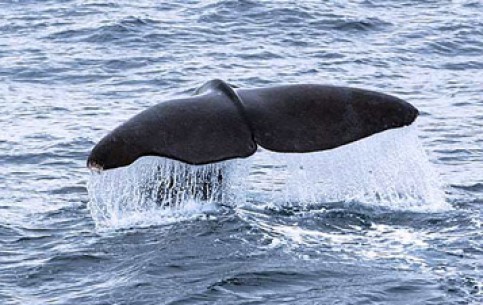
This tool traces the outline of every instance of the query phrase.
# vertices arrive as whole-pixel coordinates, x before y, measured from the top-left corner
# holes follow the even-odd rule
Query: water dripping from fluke
[[[287,204],[312,204],[332,202],[352,202],[393,209],[427,212],[447,210],[451,207],[446,203],[442,183],[438,174],[430,163],[419,140],[416,125],[382,132],[356,142],[330,150],[303,154],[282,154],[266,151],[258,157],[260,161],[254,162],[259,171],[253,171],[249,178],[254,191],[267,197],[265,200]],[[270,174],[260,168],[266,169],[270,163]]]
[[[92,216],[98,229],[114,228],[113,229],[164,224],[198,216],[203,213],[215,210],[217,204],[227,202],[235,202],[244,200],[237,197],[244,194],[241,184],[245,179],[241,178],[243,172],[248,170],[247,160],[232,160],[205,165],[191,165],[171,159],[151,156],[141,158],[129,166],[91,174],[88,186],[90,200],[89,207]]]
[[[386,131],[332,150],[309,153],[278,153],[266,151],[258,152],[254,157],[230,160],[206,165],[191,165],[162,157],[142,157],[130,166],[91,174],[88,187],[90,200],[89,208],[98,229],[114,229],[164,224],[195,217],[214,210],[220,204],[236,207],[246,205],[310,205],[328,202],[353,202],[398,210],[429,212],[446,210],[451,207],[446,202],[439,177],[430,163],[418,139],[417,127],[410,126]]]

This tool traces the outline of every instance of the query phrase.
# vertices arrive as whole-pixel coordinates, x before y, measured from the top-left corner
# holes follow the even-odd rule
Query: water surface
[[[230,1],[172,1],[168,4],[155,4],[150,1],[17,1],[0,1],[0,244],[0,303],[5,304],[441,304],[479,304],[482,300],[482,243],[481,228],[483,193],[483,7],[480,1]],[[435,201],[418,210],[402,204],[394,207],[354,201],[330,202],[303,205],[271,204],[265,193],[246,190],[253,204],[240,207],[217,205],[203,212],[196,208],[180,221],[131,226],[99,232],[88,209],[87,184],[90,176],[84,165],[89,151],[100,138],[119,123],[151,105],[181,95],[190,94],[205,81],[218,77],[236,85],[250,87],[292,83],[319,83],[360,87],[403,97],[420,109],[419,136],[434,169],[440,173],[447,209],[432,209]],[[266,181],[277,168],[275,163],[256,160],[250,181]]]

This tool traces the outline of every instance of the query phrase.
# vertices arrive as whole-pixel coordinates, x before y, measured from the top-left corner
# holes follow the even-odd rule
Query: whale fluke
[[[161,156],[195,165],[207,164],[235,158],[243,158],[254,154],[258,145],[266,149],[278,152],[293,153],[311,152],[331,149],[389,129],[410,125],[418,115],[418,110],[410,104],[396,97],[372,91],[354,88],[309,84],[280,86],[250,89],[233,87],[220,80],[213,80],[206,83],[197,90],[194,96],[160,103],[143,111],[115,129],[101,140],[93,149],[87,161],[87,166],[92,169],[105,170],[129,165],[142,156]]]

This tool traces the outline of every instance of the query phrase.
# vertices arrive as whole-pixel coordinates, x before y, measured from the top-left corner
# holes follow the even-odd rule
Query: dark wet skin
[[[398,98],[377,92],[354,88],[307,84],[248,89],[234,89],[222,80],[213,80],[203,85],[194,97],[160,103],[145,110],[117,128],[101,140],[93,149],[88,159],[87,166],[92,169],[105,170],[128,165],[143,156],[161,156],[195,165],[207,164],[231,159],[248,157],[256,151],[258,145],[269,150],[279,152],[311,152],[332,149],[386,130],[410,125],[418,117],[418,110],[410,104]]]

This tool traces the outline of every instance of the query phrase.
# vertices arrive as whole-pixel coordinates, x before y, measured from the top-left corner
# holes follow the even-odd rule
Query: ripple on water
[[[483,59],[481,1],[273,1],[229,0],[156,3],[152,1],[11,1],[0,1],[0,245],[0,304],[160,304],[212,303],[227,304],[259,303],[264,304],[481,304],[481,277],[482,132],[481,72]],[[305,166],[306,178],[299,166],[302,158],[275,156],[262,152],[252,158],[253,166],[240,166],[239,178],[249,175],[240,199],[203,205],[192,200],[180,211],[141,209],[142,190],[129,200],[136,187],[110,190],[111,202],[124,202],[129,208],[110,209],[108,216],[118,213],[117,223],[107,216],[104,230],[96,231],[99,220],[92,217],[88,205],[86,158],[94,143],[124,120],[151,105],[178,96],[191,94],[196,87],[210,79],[221,78],[244,88],[289,83],[322,83],[354,86],[390,93],[409,101],[420,109],[419,137],[433,164],[429,168],[413,133],[381,136],[390,142],[369,141],[367,146],[326,156],[306,156],[315,166]],[[444,195],[431,193],[432,166],[442,175]],[[319,186],[326,198],[314,201],[310,177],[326,177]],[[431,200],[442,195],[454,209],[441,208],[444,200]],[[366,159],[357,156],[366,151]]]

